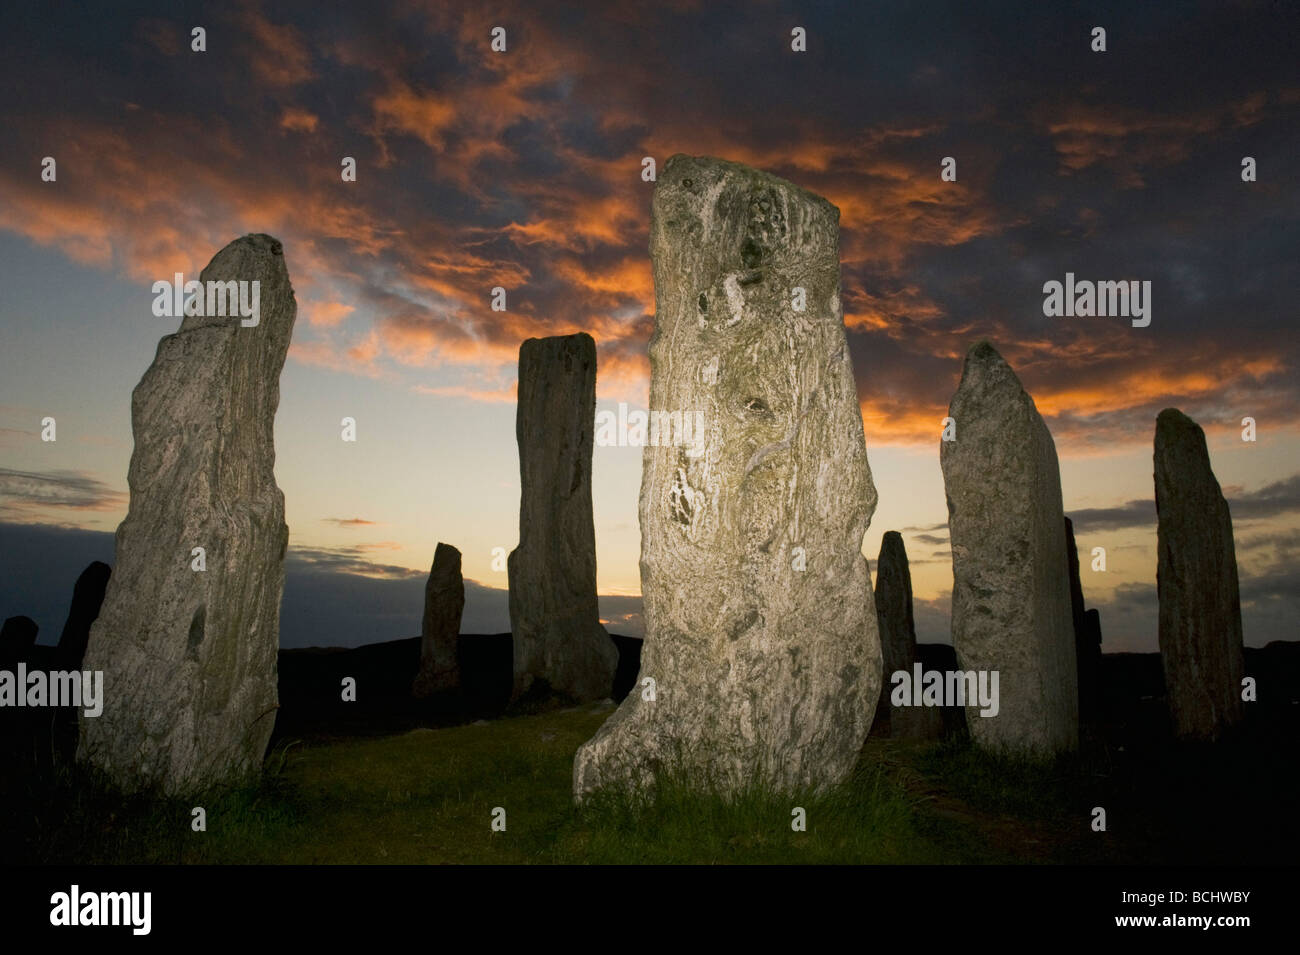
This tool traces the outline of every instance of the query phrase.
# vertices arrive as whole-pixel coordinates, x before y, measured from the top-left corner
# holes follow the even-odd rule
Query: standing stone
[[[1183,737],[1213,741],[1244,718],[1241,696],[1244,667],[1239,588],[1230,510],[1210,465],[1204,431],[1191,419],[1172,407],[1161,412],[1157,420],[1154,449],[1154,475],[1158,528],[1157,586],[1159,603],[1159,639],[1168,703],[1176,734]]]
[[[953,644],[962,669],[999,672],[999,713],[981,718],[978,705],[966,704],[967,723],[974,742],[1017,755],[1042,756],[1078,747],[1078,700],[1074,634],[1058,459],[1050,432],[1012,369],[988,343],[982,342],[970,349],[949,412],[956,424],[956,441],[941,441],[941,464],[946,488],[954,573],[952,605]]]
[[[516,429],[521,471],[520,544],[508,557],[509,606],[514,642],[514,700],[531,691],[548,690],[579,700],[601,699],[610,696],[618,651],[600,623],[596,587],[596,561],[591,486],[595,400],[596,350],[591,335],[581,334],[525,340],[520,350]]]
[[[426,585],[422,632],[420,669],[413,686],[413,695],[423,698],[439,691],[455,689],[459,684],[457,649],[465,598],[460,551],[453,546],[439,541]]]
[[[82,573],[76,581],[69,612],[58,643],[58,655],[61,667],[68,670],[80,670],[85,653],[91,626],[99,614],[112,571],[110,565],[94,560]]]
[[[880,696],[882,660],[871,581],[860,547],[876,503],[839,296],[838,210],[826,200],[766,173],[718,159],[675,156],[663,168],[654,191],[651,235],[657,314],[651,345],[650,413],[702,414],[705,433],[680,441],[646,442],[640,495],[641,571],[646,630],[638,685],[574,759],[575,798],[604,787],[640,789],[653,785],[657,769],[700,787],[732,792],[754,783],[787,791],[825,787],[842,781],[855,764]]]
[[[912,677],[917,655],[909,563],[901,535],[895,531],[887,531],[883,536],[878,561],[874,595],[883,661],[883,674],[880,707],[888,711],[890,735],[895,738],[937,738],[943,735],[943,717],[938,707],[892,706],[893,674],[902,671]]]
[[[1072,622],[1075,641],[1080,723],[1088,723],[1096,719],[1099,699],[1100,645],[1099,615],[1097,611],[1090,611],[1086,609],[1081,587],[1079,559],[1072,521],[1067,516],[1064,520],[1065,527],[1067,567],[1069,576]]]
[[[219,252],[199,277],[205,282],[259,282],[259,323],[245,328],[239,316],[185,316],[178,332],[161,338],[155,360],[132,394],[134,447],[129,470],[130,508],[116,535],[116,562],[100,614],[91,629],[84,668],[104,671],[105,703],[101,717],[82,717],[78,758],[101,770],[123,790],[157,789],[179,793],[246,777],[259,771],[276,715],[279,612],[287,534],[282,493],[275,483],[273,431],[281,374],[297,310],[280,242],[260,233],[235,240]],[[205,569],[199,571],[194,549],[202,547]]]
[[[18,662],[27,660],[36,641],[39,629],[35,621],[28,617],[20,615],[6,618],[0,628],[0,668],[10,667]]]

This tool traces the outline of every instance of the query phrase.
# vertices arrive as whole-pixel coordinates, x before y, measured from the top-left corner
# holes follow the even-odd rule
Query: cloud
[[[916,534],[912,538],[921,543],[937,546],[949,543],[949,535],[921,534]]]
[[[1229,487],[1223,489],[1233,521],[1250,521],[1270,519],[1300,509],[1300,473],[1251,491]],[[1077,533],[1089,533],[1135,527],[1155,527],[1157,520],[1155,502],[1153,498],[1132,500],[1113,507],[1080,509],[1069,514]]]
[[[89,511],[105,511],[123,507],[127,502],[127,495],[80,471],[29,472],[0,468],[0,512],[11,516],[18,512],[47,507]]]
[[[1222,57],[1223,11],[1131,11],[1114,28],[1142,50],[1120,84],[1104,73],[1082,86],[1052,68],[1070,49],[1049,12],[998,13],[978,56],[952,33],[923,51],[904,38],[930,35],[920,10],[807,12],[817,56],[769,55],[754,69],[771,31],[739,5],[664,4],[619,12],[505,2],[495,8],[509,26],[510,54],[489,53],[487,16],[438,4],[380,3],[371,17],[291,3],[237,3],[222,13],[230,51],[189,54],[187,25],[152,17],[120,23],[128,42],[84,43],[85,70],[67,78],[65,21],[29,19],[12,25],[14,47],[36,51],[24,64],[29,96],[17,98],[0,140],[8,156],[58,155],[58,186],[14,165],[0,169],[0,227],[84,264],[142,281],[197,269],[237,234],[266,230],[282,238],[303,311],[290,356],[304,364],[468,400],[503,401],[521,340],[586,329],[598,340],[600,398],[634,400],[646,392],[655,300],[647,247],[651,185],[640,178],[642,156],[716,154],[768,169],[829,198],[841,211],[842,299],[869,446],[933,446],[972,339],[997,341],[1045,415],[1063,458],[1150,440],[1156,412],[1174,402],[1213,430],[1248,412],[1294,434],[1300,347],[1284,330],[1295,201],[1265,178],[1245,192],[1227,169],[1245,147],[1284,157],[1296,152],[1288,51],[1266,17],[1232,25],[1251,57]],[[1153,278],[1156,316],[1142,335],[1122,322],[1043,322],[1040,287],[1069,269],[1093,278]],[[510,310],[492,313],[486,295],[497,284],[509,290]],[[958,182],[939,179],[938,158],[959,153]],[[358,159],[358,181],[340,181],[340,156]],[[1180,68],[1187,56],[1207,66],[1193,78]]]
[[[323,518],[322,522],[331,523],[340,527],[347,527],[376,526],[378,522],[356,518],[347,519],[333,518]]]
[[[380,564],[371,561],[366,555],[375,550],[393,548],[385,545],[362,544],[352,546],[329,548],[313,548],[291,547],[286,554],[286,567],[292,564],[304,571],[322,571],[374,578],[389,579],[427,579],[427,573],[400,566]]]

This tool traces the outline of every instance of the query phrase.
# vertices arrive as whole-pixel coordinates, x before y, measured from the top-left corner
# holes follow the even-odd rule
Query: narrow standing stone
[[[1080,577],[1080,565],[1072,521],[1066,516],[1065,521],[1067,567],[1069,575],[1072,619],[1075,639],[1079,705],[1079,719],[1081,723],[1093,722],[1097,717],[1099,701],[1100,645],[1099,615],[1097,611],[1087,611],[1083,595]]]
[[[97,719],[82,716],[78,758],[105,772],[121,789],[180,793],[238,780],[259,771],[276,715],[279,612],[287,541],[283,496],[275,481],[273,432],[281,374],[297,310],[280,242],[260,233],[235,240],[220,251],[200,275],[201,282],[241,282],[260,282],[258,324],[245,328],[240,316],[186,315],[178,332],[161,338],[155,359],[132,394],[134,447],[129,470],[130,510],[116,533],[116,561],[100,613],[91,630],[83,668],[104,671],[105,710]],[[194,548],[203,548],[203,570],[199,570]]]
[[[970,349],[949,412],[956,425],[956,441],[941,441],[941,461],[947,498],[954,571],[952,606],[953,645],[963,670],[998,671],[1000,703],[997,716],[980,717],[978,705],[966,704],[968,726],[975,743],[1020,755],[1041,756],[1078,747],[1078,704],[1075,648],[1058,459],[1050,432],[1012,369],[986,341]]]
[[[99,614],[111,575],[111,566],[99,561],[94,561],[86,567],[76,581],[68,615],[58,643],[58,654],[61,666],[68,670],[80,670],[85,654],[91,626]]]
[[[1241,697],[1244,666],[1239,588],[1230,510],[1211,467],[1204,432],[1193,420],[1172,407],[1158,415],[1154,446],[1154,477],[1158,527],[1157,587],[1159,603],[1159,642],[1166,685],[1166,696],[1175,732],[1183,737],[1213,741],[1244,718],[1244,707]]]
[[[903,540],[897,531],[888,531],[883,536],[878,561],[874,595],[883,660],[883,673],[880,707],[888,712],[890,735],[895,738],[937,738],[943,735],[943,718],[940,708],[891,705],[892,675],[901,671],[912,677],[917,655],[912,592],[909,564]]]
[[[663,168],[654,191],[651,235],[657,314],[651,345],[651,413],[702,414],[706,433],[687,442],[646,443],[640,501],[642,591],[646,626],[638,683],[615,713],[577,753],[573,775],[576,798],[600,788],[644,789],[661,769],[702,788],[734,791],[754,783],[788,791],[827,787],[844,779],[856,761],[879,698],[882,662],[871,582],[860,547],[876,502],[839,297],[838,210],[824,199],[750,167],[710,158],[675,156]]]
[[[460,550],[439,541],[426,585],[422,632],[420,669],[413,687],[413,694],[418,697],[426,697],[435,692],[454,689],[460,684],[457,651],[460,627],[465,602]]]
[[[508,557],[509,604],[514,644],[514,699],[543,688],[577,700],[602,699],[611,693],[618,651],[600,623],[596,589],[596,564],[591,485],[595,399],[596,351],[591,335],[581,334],[525,340],[520,350],[516,433],[519,448],[521,479],[520,544]]]

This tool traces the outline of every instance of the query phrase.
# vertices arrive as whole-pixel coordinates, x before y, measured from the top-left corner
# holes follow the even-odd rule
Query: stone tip
[[[972,345],[968,352],[966,358],[967,362],[991,363],[995,362],[1005,364],[1005,360],[995,348],[986,340],[982,340]]]
[[[575,342],[584,347],[589,343],[594,350],[595,344],[594,339],[588,332],[579,332],[571,334],[550,336],[531,337],[521,342],[521,354],[524,348],[535,348],[547,343],[557,343]]]
[[[901,562],[906,562],[907,558],[904,541],[901,535],[898,531],[889,530],[882,537],[881,546],[878,561],[882,562],[888,559]]]
[[[960,384],[958,390],[960,392],[973,388],[985,388],[991,383],[997,383],[997,386],[1015,391],[1023,391],[1023,387],[1011,366],[987,340],[980,340],[970,347],[964,359]]]
[[[772,173],[736,161],[710,156],[700,156],[678,153],[668,157],[656,182],[656,188],[662,185],[680,186],[690,189],[696,176],[712,172],[733,174],[791,191],[806,201],[824,207],[838,224],[841,210],[826,198]]]
[[[461,552],[453,545],[439,541],[436,546],[435,551],[435,561],[439,554],[444,554],[449,557],[460,558]]]
[[[1171,407],[1161,411],[1157,418],[1155,440],[1157,446],[1174,443],[1194,443],[1206,448],[1206,441],[1203,429],[1192,419],[1176,408]]]

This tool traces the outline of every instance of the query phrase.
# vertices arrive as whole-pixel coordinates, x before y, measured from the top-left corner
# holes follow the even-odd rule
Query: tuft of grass
[[[950,860],[941,845],[924,836],[915,824],[913,799],[876,764],[860,763],[848,781],[825,792],[781,793],[756,784],[738,792],[727,792],[661,772],[649,792],[638,796],[615,790],[603,790],[589,796],[560,833],[552,847],[553,861],[563,862],[688,864],[771,863],[936,863]],[[794,831],[795,808],[803,810],[806,831]]]

